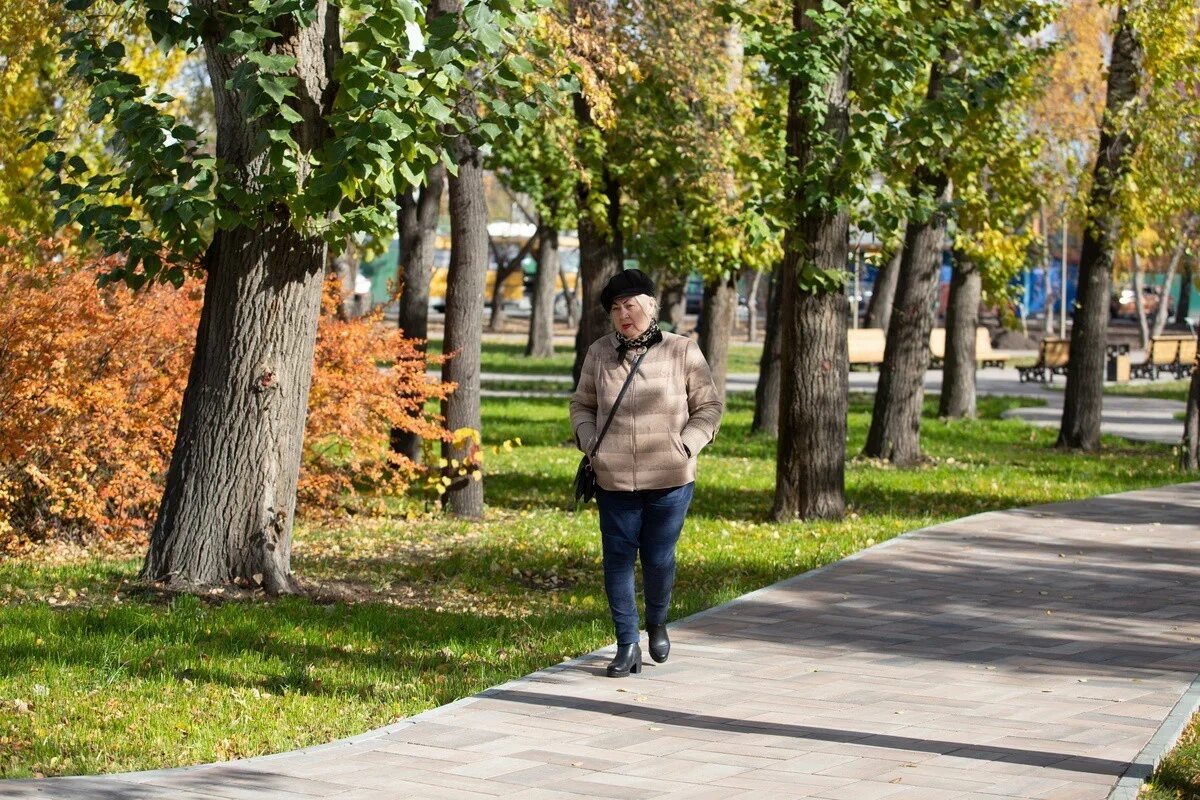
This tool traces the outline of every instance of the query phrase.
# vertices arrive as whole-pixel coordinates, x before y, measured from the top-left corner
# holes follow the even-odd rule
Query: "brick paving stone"
[[[648,795],[702,800],[739,797],[919,800],[1083,800],[1106,798],[1190,686],[1200,667],[1200,585],[1191,578],[1200,550],[1200,483],[983,515],[907,534],[825,569],[786,581],[672,626],[672,660],[621,682],[601,677],[611,649],[558,665],[351,741],[243,762],[89,779],[0,782],[0,799],[125,800],[270,800],[523,797],[540,800]]]

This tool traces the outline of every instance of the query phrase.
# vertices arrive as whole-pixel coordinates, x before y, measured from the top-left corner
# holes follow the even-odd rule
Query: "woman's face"
[[[614,328],[628,339],[635,338],[647,330],[651,322],[650,318],[635,295],[615,300],[610,308],[610,315]]]

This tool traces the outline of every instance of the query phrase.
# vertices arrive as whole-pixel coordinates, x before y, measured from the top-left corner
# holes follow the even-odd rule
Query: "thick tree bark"
[[[579,210],[577,230],[579,245],[579,279],[582,283],[580,319],[575,348],[575,360],[572,371],[573,382],[577,384],[586,352],[593,342],[610,331],[611,327],[608,310],[600,304],[600,294],[610,278],[623,268],[623,243],[620,228],[620,184],[605,168],[602,177],[607,203],[607,230],[598,225],[590,216],[589,203],[590,187],[581,180],[577,186],[577,199]],[[587,103],[577,96],[576,106]]]
[[[1181,462],[1184,469],[1194,471],[1200,468],[1200,337],[1198,337],[1198,354],[1193,366],[1186,410]]]
[[[428,335],[429,290],[436,249],[436,230],[446,175],[445,166],[439,163],[427,170],[424,184],[419,191],[410,191],[401,197],[401,209],[398,215],[400,242],[400,278],[402,282],[398,307],[398,325],[409,338],[426,339]]]
[[[823,272],[844,271],[848,254],[848,214],[843,205],[834,203],[811,211],[805,196],[813,187],[799,187],[792,199],[800,213],[790,222],[781,278],[781,350],[780,423],[773,518],[777,520],[826,518],[835,520],[844,514],[844,472],[848,393],[848,366],[845,291],[800,284],[801,271],[806,265]],[[849,39],[844,37],[838,55],[840,68],[831,69],[827,83],[818,89],[827,102],[824,114],[814,121],[805,107],[814,89],[802,76],[791,77],[788,88],[787,153],[801,171],[818,156],[810,144],[819,135],[839,152],[849,129]],[[792,7],[793,30],[801,31],[812,24],[811,13],[820,8],[820,0],[794,0]],[[831,178],[822,188],[829,197],[842,190]]]
[[[1144,349],[1148,347],[1150,333],[1148,319],[1146,313],[1143,294],[1145,289],[1144,274],[1141,266],[1140,257],[1135,247],[1131,247],[1131,266],[1133,289],[1135,297],[1134,301],[1135,317],[1138,324],[1140,347]]]
[[[398,305],[398,326],[407,337],[422,340],[417,349],[423,359],[428,328],[429,290],[436,249],[436,230],[446,173],[445,166],[439,162],[426,172],[424,184],[419,191],[411,190],[401,196],[398,223],[400,242],[400,277],[402,282]],[[416,462],[421,460],[422,439],[416,435],[395,427],[391,432],[391,449]]]
[[[866,327],[887,330],[890,321],[903,252],[903,243],[897,248],[883,264],[877,274],[869,304],[865,325]]]
[[[1180,299],[1177,305],[1174,320],[1176,324],[1183,324],[1190,314],[1191,297],[1194,279],[1194,269],[1195,259],[1193,258],[1188,261],[1183,273],[1181,284],[1181,290]]]
[[[913,196],[926,195],[936,199],[937,207],[927,219],[912,219],[907,223],[904,247],[893,310],[889,324],[887,338],[864,455],[888,460],[900,466],[911,466],[920,461],[920,420],[924,396],[923,380],[929,361],[929,340],[946,227],[949,183],[944,173],[932,173],[923,166],[918,168],[913,180]]]
[[[754,270],[752,276],[746,298],[747,314],[747,341],[753,343],[756,339],[758,316],[758,297],[762,280],[762,271]]]
[[[978,324],[978,312],[981,295],[981,276],[977,267],[960,253],[955,252],[947,312],[945,354],[942,387],[939,403],[939,416],[950,418],[974,417],[976,413],[976,331]]]
[[[725,398],[728,366],[729,346],[736,318],[737,300],[736,276],[705,282],[699,341],[700,348],[709,365],[716,388],[721,398]]]
[[[755,409],[751,429],[752,433],[764,433],[773,437],[778,436],[780,408],[781,313],[782,285],[782,262],[773,269],[769,280],[767,300],[767,316],[762,355],[760,356],[759,375],[755,391]]]
[[[1129,19],[1123,2],[1118,11],[1107,84],[1106,106],[1094,170],[1081,251],[1077,299],[1072,330],[1063,415],[1057,445],[1063,448],[1090,451],[1099,446],[1111,274],[1114,253],[1118,242],[1120,221],[1114,200],[1128,168],[1128,160],[1133,154],[1135,143],[1123,119],[1137,98],[1142,76],[1143,48]]]
[[[669,325],[671,330],[678,333],[684,319],[686,310],[686,296],[685,292],[687,280],[686,276],[678,277],[671,276],[665,280],[660,291],[660,311],[659,318],[661,323]]]
[[[537,270],[534,285],[529,337],[526,350],[526,356],[541,358],[554,356],[554,346],[553,342],[555,291],[559,267],[558,231],[555,226],[541,221],[538,229]]]
[[[282,214],[231,230],[218,230],[204,258],[207,275],[204,303],[165,490],[141,574],[142,578],[184,588],[242,580],[259,584],[269,593],[286,593],[296,589],[290,567],[291,535],[327,249],[319,237],[300,235]],[[318,0],[310,26],[287,29],[274,42],[275,51],[296,57],[297,109],[304,120],[293,128],[293,136],[306,153],[319,148],[328,132],[321,115],[330,109],[334,92],[333,69],[340,52],[337,8]],[[255,145],[259,125],[243,116],[240,100],[224,86],[235,65],[217,45],[224,32],[218,31],[203,42],[215,100],[217,127],[216,155],[253,195],[268,167]]]
[[[483,299],[489,257],[487,224],[488,218],[481,153],[466,136],[459,136],[448,145],[459,173],[448,177],[451,229],[451,252],[447,280],[444,344],[444,352],[457,354],[443,364],[442,381],[455,383],[458,387],[441,405],[447,428],[453,431],[465,428],[481,431],[480,381]],[[479,518],[484,512],[483,481],[455,474],[443,498],[449,512],[458,517]],[[442,456],[448,461],[461,464],[477,454],[477,444],[469,439],[456,444],[450,441],[442,444]],[[461,0],[435,0],[433,13],[461,14]],[[465,97],[459,111],[468,121],[476,114],[473,98]]]
[[[910,218],[907,222],[893,310],[889,323],[883,363],[881,368],[864,455],[888,460],[900,466],[911,466],[921,459],[919,432],[924,395],[923,379],[929,362],[929,340],[947,222],[947,209],[950,199],[950,183],[944,172],[920,164],[914,173],[910,189],[911,196],[933,199],[936,208],[919,218]],[[948,57],[944,55],[931,65],[926,100],[931,103],[940,99],[943,93],[943,69]]]

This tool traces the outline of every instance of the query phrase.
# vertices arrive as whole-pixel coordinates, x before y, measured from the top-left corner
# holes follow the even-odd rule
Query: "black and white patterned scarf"
[[[663,336],[656,321],[651,321],[650,326],[638,336],[631,339],[625,337],[618,331],[616,332],[618,353],[622,356],[630,349],[645,347],[647,348],[663,340]]]

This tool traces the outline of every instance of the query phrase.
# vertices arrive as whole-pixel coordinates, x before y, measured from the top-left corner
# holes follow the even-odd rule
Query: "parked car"
[[[1110,317],[1120,317],[1135,318],[1137,314],[1134,289],[1127,284],[1121,288],[1119,292],[1115,294],[1110,303]],[[1160,287],[1147,286],[1142,289],[1142,307],[1146,315],[1151,315],[1157,312],[1161,300]],[[1169,303],[1168,312],[1173,314],[1173,307]]]

